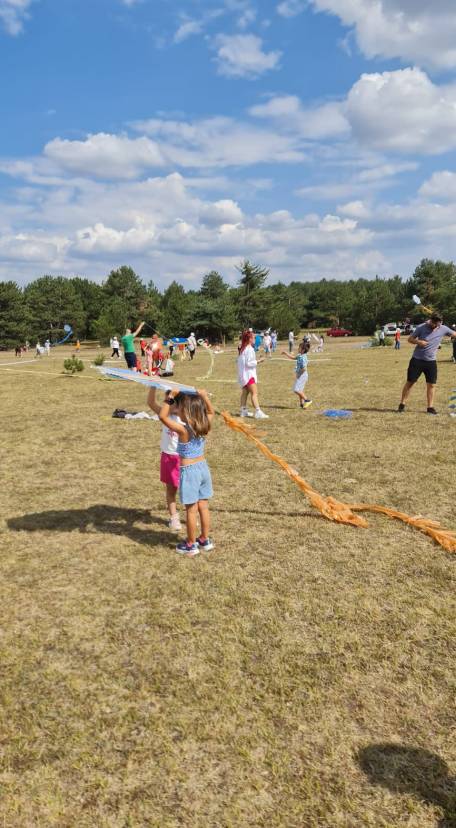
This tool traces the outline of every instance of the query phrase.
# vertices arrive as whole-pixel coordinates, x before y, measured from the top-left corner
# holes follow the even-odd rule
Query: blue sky
[[[456,220],[456,48],[456,10],[453,0],[421,0],[80,0],[0,0],[0,51],[2,132],[0,142],[0,279],[14,279],[22,284],[44,273],[88,276],[100,282],[113,267],[130,263],[143,278],[164,286],[174,277],[189,287],[197,286],[205,272],[216,267],[230,282],[236,279],[235,266],[244,256],[271,268],[271,280],[368,277],[398,273],[406,278],[423,256],[452,259]]]

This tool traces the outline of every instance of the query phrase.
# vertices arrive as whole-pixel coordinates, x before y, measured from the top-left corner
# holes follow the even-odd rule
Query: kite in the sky
[[[72,336],[73,332],[71,325],[65,324],[63,329],[65,333],[65,336],[59,341],[52,344],[52,347],[63,344]]]

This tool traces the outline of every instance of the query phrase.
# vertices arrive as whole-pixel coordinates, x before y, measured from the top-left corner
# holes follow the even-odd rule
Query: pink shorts
[[[252,385],[256,383],[256,381],[253,377],[251,378],[250,378],[248,382],[242,387],[247,388]]]
[[[179,487],[180,471],[180,457],[177,455],[173,455],[162,452],[160,459],[160,479],[162,483],[171,485],[177,488]]]

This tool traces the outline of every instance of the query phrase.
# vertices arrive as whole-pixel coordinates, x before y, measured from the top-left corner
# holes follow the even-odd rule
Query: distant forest
[[[411,298],[416,293],[424,304],[440,311],[448,323],[456,323],[456,266],[452,263],[423,259],[410,278],[404,281],[399,277],[339,281],[323,279],[319,281],[268,284],[270,270],[245,260],[239,266],[236,286],[229,286],[218,272],[212,271],[203,276],[200,290],[187,290],[174,280],[162,292],[150,280],[146,285],[130,266],[111,271],[102,285],[83,277],[41,276],[22,289],[13,281],[0,282],[0,345],[9,347],[46,338],[56,341],[62,337],[65,323],[72,326],[76,338],[98,340],[104,345],[113,334],[122,335],[127,327],[133,327],[143,319],[148,325],[148,332],[155,330],[166,336],[188,335],[190,331],[215,341],[234,336],[247,325],[259,330],[272,326],[282,338],[291,330],[339,325],[351,329],[356,334],[372,334],[379,325],[410,318],[413,323],[424,318]]]

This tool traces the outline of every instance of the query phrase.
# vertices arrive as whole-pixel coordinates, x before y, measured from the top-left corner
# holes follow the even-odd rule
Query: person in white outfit
[[[239,355],[237,360],[238,376],[238,381],[241,388],[241,400],[240,417],[250,417],[247,406],[248,397],[250,396],[255,410],[254,418],[259,419],[266,419],[269,417],[260,408],[258,398],[256,369],[258,364],[264,360],[261,359],[257,361],[253,343],[256,335],[251,331],[243,331],[241,342],[239,346]]]

